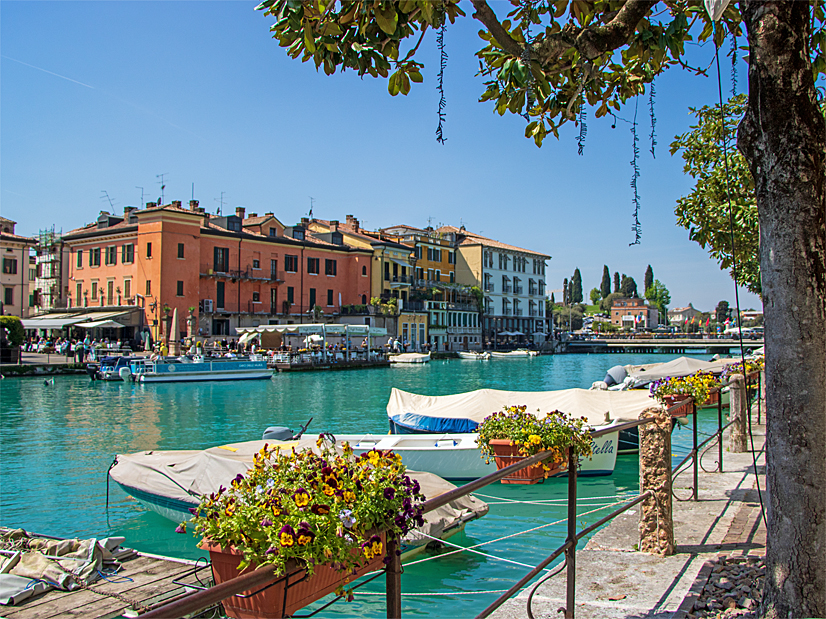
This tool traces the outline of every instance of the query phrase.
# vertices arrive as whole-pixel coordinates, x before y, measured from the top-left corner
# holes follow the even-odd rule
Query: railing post
[[[757,374],[758,385],[757,390],[757,424],[760,425],[761,421],[762,403],[765,397],[764,388],[765,382],[763,378],[764,370],[760,370]]]
[[[692,398],[691,409],[691,413],[693,420],[693,459],[693,500],[698,502],[699,498],[698,484],[699,470],[698,436],[698,425],[697,404]]]
[[[747,451],[746,416],[748,414],[747,395],[744,376],[740,374],[735,374],[731,376],[730,390],[730,414],[732,423],[729,440],[729,448],[732,453],[743,453]]]
[[[640,494],[650,491],[654,494],[641,503],[639,527],[640,540],[639,547],[640,551],[666,556],[674,554],[674,537],[672,513],[671,442],[671,418],[666,411],[657,407],[649,407],[640,414],[640,418],[652,418],[654,422],[639,426]]]
[[[401,562],[400,555],[396,553],[399,548],[398,538],[395,536],[387,536],[387,555],[389,562],[386,567],[386,609],[387,619],[398,619],[402,616],[401,595]]]
[[[567,520],[568,532],[567,541],[571,543],[565,551],[566,559],[566,600],[565,619],[574,619],[575,615],[576,565],[576,547],[577,543],[576,532],[577,473],[578,463],[573,447],[568,447],[568,513]]]
[[[723,471],[723,460],[722,429],[723,425],[722,420],[722,391],[718,391],[718,407],[717,405],[718,413],[718,435],[717,439],[718,445],[718,470],[721,474]]]

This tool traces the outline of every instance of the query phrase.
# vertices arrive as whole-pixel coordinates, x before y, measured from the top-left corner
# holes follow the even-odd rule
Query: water
[[[128,545],[142,551],[187,558],[203,557],[192,536],[173,533],[176,525],[146,509],[111,483],[107,510],[107,470],[116,454],[147,450],[196,449],[259,438],[266,426],[279,425],[297,429],[313,416],[309,432],[387,432],[386,404],[392,387],[423,394],[444,395],[484,388],[536,391],[589,386],[615,364],[663,362],[672,358],[664,355],[593,355],[544,356],[540,358],[483,362],[455,360],[433,361],[427,365],[364,370],[277,374],[272,380],[238,383],[142,384],[92,382],[85,376],[58,377],[51,386],[36,378],[0,380],[0,524],[61,537],[125,535]],[[529,568],[511,562],[533,566],[565,541],[566,479],[535,486],[490,485],[479,495],[491,505],[489,514],[449,541],[466,547],[560,521],[556,524],[478,548],[486,556],[465,552],[433,559],[451,548],[419,556],[425,562],[405,566],[401,587],[406,594],[402,601],[405,615],[473,617],[498,594],[440,595],[455,592],[480,592],[506,589]],[[579,527],[586,526],[612,511],[603,507],[638,492],[637,456],[620,456],[613,476],[579,480]],[[324,616],[385,617],[381,578],[363,589],[369,593],[348,604],[337,604],[324,612]],[[692,432],[679,428],[674,434],[675,460],[689,452]],[[700,429],[704,434],[716,429],[716,413],[702,413]]]

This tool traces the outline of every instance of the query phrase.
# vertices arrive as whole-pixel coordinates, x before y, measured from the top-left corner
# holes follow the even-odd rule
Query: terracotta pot
[[[500,483],[525,484],[534,484],[544,482],[545,478],[556,474],[566,467],[567,462],[563,461],[546,464],[551,470],[546,471],[541,463],[527,467],[502,479]],[[510,439],[491,439],[490,444],[494,454],[497,469],[502,469],[526,458],[520,453],[517,446],[511,444]]]
[[[677,394],[673,395],[667,395],[662,397],[666,408],[670,408],[681,402],[688,400],[691,396],[683,394]],[[691,407],[688,401],[685,405],[678,408],[670,413],[672,417],[686,417],[691,411]]]
[[[304,569],[294,572],[261,590],[244,591],[240,594],[250,596],[244,598],[235,596],[225,599],[222,603],[227,616],[237,619],[277,619],[293,615],[302,608],[324,597],[345,583],[345,578],[350,582],[370,572],[383,569],[384,554],[371,560],[356,570],[356,574],[337,570],[325,565],[316,566],[314,574],[308,578]],[[209,551],[215,583],[219,584],[255,570],[258,566],[253,564],[241,571],[237,570],[243,554],[232,548],[225,549],[204,539],[199,546],[203,549]],[[381,534],[383,546],[386,550],[386,533]]]

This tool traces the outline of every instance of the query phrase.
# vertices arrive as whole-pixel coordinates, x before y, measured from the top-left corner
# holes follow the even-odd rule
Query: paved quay
[[[576,554],[576,617],[582,619],[686,619],[695,616],[692,609],[713,571],[715,561],[722,556],[736,559],[745,556],[764,557],[766,534],[754,472],[752,452],[734,454],[724,450],[722,472],[707,473],[700,469],[699,482],[699,501],[673,501],[676,553],[668,558],[637,552],[639,510],[635,507],[620,515],[593,536],[584,548],[580,545]],[[566,603],[566,576],[564,571],[540,585],[534,594],[531,609],[536,619],[559,618]],[[765,425],[756,425],[756,408],[752,413],[752,425],[760,488],[765,492],[765,459],[762,451],[765,435]],[[497,619],[525,618],[529,587],[518,596],[508,601],[491,616]],[[691,497],[692,471],[690,467],[674,480],[674,493],[682,499]],[[717,449],[715,442],[701,460],[708,470],[716,469]],[[729,446],[726,433],[724,447]]]

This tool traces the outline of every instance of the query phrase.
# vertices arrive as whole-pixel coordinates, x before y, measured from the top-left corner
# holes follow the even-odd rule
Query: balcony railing
[[[523,287],[521,286],[514,286],[514,294],[522,294],[523,292]]]
[[[511,285],[507,284],[503,284],[503,288],[502,292],[505,293],[511,293],[513,288]]]
[[[523,310],[521,309],[518,309],[514,310],[514,315],[517,316],[522,316],[523,314]]]
[[[200,273],[200,277],[213,277],[235,279],[272,282],[284,282],[284,271],[267,271],[263,269],[253,269],[251,265],[238,269],[232,269],[220,264],[201,264]]]
[[[494,284],[490,283],[486,284],[485,283],[484,290],[485,292],[489,292],[491,293],[495,292],[495,288]]]

